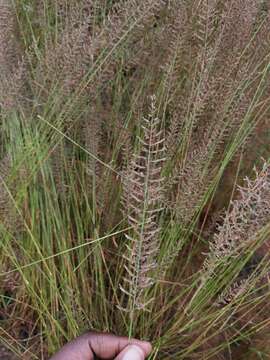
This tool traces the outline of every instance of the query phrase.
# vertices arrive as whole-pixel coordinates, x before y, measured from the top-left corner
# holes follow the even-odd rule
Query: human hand
[[[68,343],[49,360],[93,360],[97,357],[101,359],[130,360],[145,360],[152,350],[151,344],[147,342],[134,339],[130,339],[126,337],[121,337],[110,334],[106,334],[91,332],[89,332]]]

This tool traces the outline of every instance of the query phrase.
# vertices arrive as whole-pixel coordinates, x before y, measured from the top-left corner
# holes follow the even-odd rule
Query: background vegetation
[[[67,0],[0,0],[0,238],[0,337],[4,346],[21,359],[45,359],[67,341],[89,329],[104,331],[150,340],[155,348],[150,359],[268,359],[270,355],[269,309],[270,153],[269,141],[270,69],[270,3],[263,0]]]

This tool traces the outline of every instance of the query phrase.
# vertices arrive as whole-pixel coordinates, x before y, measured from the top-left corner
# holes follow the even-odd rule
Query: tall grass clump
[[[22,359],[46,359],[67,341],[89,329],[149,340],[154,344],[150,359],[268,359],[270,344],[269,327],[270,165],[269,137],[270,133],[270,11],[268,2],[263,0],[170,0],[71,0],[0,0],[0,321],[0,338],[6,350]]]

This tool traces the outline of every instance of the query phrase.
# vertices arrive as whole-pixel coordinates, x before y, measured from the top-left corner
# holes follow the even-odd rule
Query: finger
[[[134,339],[130,339],[127,337],[121,337],[110,334],[91,333],[90,338],[90,344],[93,351],[97,356],[103,359],[108,359],[115,358],[119,354],[129,345],[135,345],[140,348],[145,358],[149,355],[152,349],[151,344],[147,342]]]
[[[50,360],[92,360],[94,359],[94,355],[92,350],[90,346],[89,345],[89,340],[88,336],[84,335],[83,335],[68,343],[58,351],[55,355],[50,358]]]
[[[146,356],[146,354],[142,348],[140,346],[136,345],[128,345],[116,358],[115,360],[145,360]]]
[[[89,332],[79,337],[73,341],[65,345],[58,353],[53,356],[50,360],[93,360],[95,355],[102,359],[108,359],[115,358],[119,354],[129,345],[137,345],[142,351],[144,355],[143,359],[149,355],[152,349],[151,344],[147,342],[134,339],[130,339],[126,337],[120,337],[110,334],[105,334]]]

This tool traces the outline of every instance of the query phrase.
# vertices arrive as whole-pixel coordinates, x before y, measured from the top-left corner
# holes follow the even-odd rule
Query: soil
[[[0,344],[0,359],[3,360],[19,360],[19,358],[11,352],[4,346]]]

